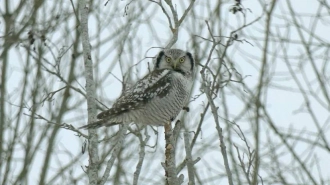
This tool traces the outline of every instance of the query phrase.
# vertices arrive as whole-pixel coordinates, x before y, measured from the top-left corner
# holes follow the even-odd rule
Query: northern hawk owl
[[[95,128],[103,126],[110,126],[124,123],[128,124],[134,122],[137,124],[148,125],[163,126],[164,124],[174,120],[182,109],[187,105],[194,78],[193,79],[195,64],[192,54],[179,49],[166,49],[159,52],[155,59],[155,69],[140,80],[131,88],[125,90],[119,98],[115,102],[111,108],[98,114],[97,117],[99,121],[80,127],[85,129]]]

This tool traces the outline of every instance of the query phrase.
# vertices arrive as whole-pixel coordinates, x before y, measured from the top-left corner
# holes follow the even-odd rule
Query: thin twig
[[[143,140],[142,136],[139,130],[136,135],[139,139],[140,143],[139,160],[137,166],[136,164],[136,169],[134,173],[133,185],[138,185],[138,181],[142,166],[144,161],[145,155],[145,147],[150,137],[148,134],[147,129],[146,127],[145,130],[145,134],[146,138]]]
[[[107,164],[106,168],[102,177],[99,183],[97,184],[101,185],[104,185],[109,177],[112,167],[116,158],[117,158],[121,148],[124,140],[125,138],[125,133],[127,132],[128,128],[128,124],[122,124],[122,126],[119,130],[117,143],[115,145],[112,152],[111,157],[108,161]]]
[[[73,126],[71,124],[63,123],[58,123],[51,121],[44,117],[38,114],[32,115],[28,115],[30,114],[23,113],[24,115],[32,117],[35,119],[40,119],[46,121],[48,123],[53,124],[60,127],[61,128],[62,128],[73,131],[74,132],[76,132],[78,137],[82,136],[83,137],[87,139],[88,137],[88,136],[84,134],[77,129]]]
[[[203,68],[200,72],[203,80],[202,85],[202,89],[204,90],[205,94],[207,97],[212,112],[219,138],[221,151],[223,158],[227,175],[228,177],[228,184],[233,185],[232,173],[231,172],[228,160],[226,148],[222,131],[222,129],[220,126],[218,115],[218,109],[215,105],[214,100],[212,97],[213,92],[213,88],[216,80],[214,80],[212,86],[211,83],[206,78],[205,69],[207,68]],[[208,58],[206,63],[205,66],[209,66],[208,65],[211,60],[211,56],[216,46],[221,42],[216,40],[214,37],[210,27],[208,23],[208,21],[205,21],[207,25],[209,33],[211,36],[213,43],[211,50],[210,50]]]

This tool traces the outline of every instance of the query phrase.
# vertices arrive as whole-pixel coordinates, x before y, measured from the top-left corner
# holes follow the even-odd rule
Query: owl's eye
[[[171,62],[171,58],[170,57],[166,57],[166,62],[169,63]]]
[[[185,61],[185,57],[183,57],[179,59],[179,62],[182,63]]]

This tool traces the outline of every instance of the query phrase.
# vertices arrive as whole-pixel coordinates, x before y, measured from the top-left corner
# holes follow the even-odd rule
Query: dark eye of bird
[[[166,62],[170,63],[171,62],[171,58],[167,57],[166,58]]]

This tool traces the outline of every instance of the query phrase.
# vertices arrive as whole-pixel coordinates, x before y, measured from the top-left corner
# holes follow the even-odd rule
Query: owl
[[[115,102],[111,108],[98,114],[97,117],[99,121],[80,127],[85,129],[96,128],[103,126],[110,126],[118,124],[128,124],[133,122],[137,124],[145,125],[162,126],[166,123],[174,120],[182,109],[187,105],[194,78],[194,73],[195,63],[192,54],[179,49],[166,49],[159,52],[155,59],[155,66],[152,72],[149,73],[130,88],[124,91],[120,97]]]

